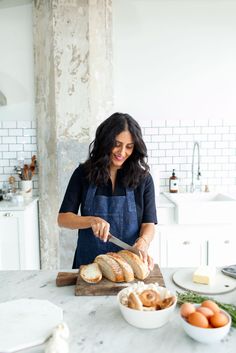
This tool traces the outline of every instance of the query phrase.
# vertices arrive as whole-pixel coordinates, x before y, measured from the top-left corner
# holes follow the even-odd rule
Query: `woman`
[[[73,268],[77,268],[81,265],[91,263],[97,255],[106,253],[110,251],[116,252],[122,249],[107,241],[110,233],[140,250],[140,254],[143,261],[148,261],[149,269],[153,269],[153,261],[147,252],[154,235],[154,224],[157,223],[153,180],[149,172],[149,168],[145,161],[147,150],[142,137],[141,129],[137,122],[129,114],[115,113],[97,127],[95,139],[89,146],[89,159],[75,170],[69,182],[58,216],[58,226],[73,229],[79,229],[79,236],[73,264]],[[79,207],[81,215],[78,215]]]

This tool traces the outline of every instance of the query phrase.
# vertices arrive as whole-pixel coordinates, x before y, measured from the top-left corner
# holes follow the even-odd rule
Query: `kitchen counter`
[[[71,333],[70,340],[70,353],[76,353],[80,352],[89,353],[107,353],[112,351],[114,353],[124,353],[128,352],[141,353],[151,353],[155,352],[164,353],[175,352],[188,353],[192,351],[195,353],[209,353],[209,349],[215,353],[225,352],[230,353],[235,352],[236,342],[236,329],[232,329],[227,337],[222,341],[216,344],[208,345],[204,345],[197,342],[188,337],[184,332],[180,324],[178,311],[180,309],[177,307],[171,321],[161,328],[148,330],[140,329],[130,326],[122,317],[117,304],[116,296],[84,297],[78,297],[74,296],[74,286],[60,287],[56,287],[55,282],[57,271],[53,270],[49,271],[42,271],[0,271],[0,278],[1,287],[0,296],[0,302],[21,298],[30,298],[45,299],[49,300],[63,309],[64,315],[64,320],[68,325]],[[173,291],[180,290],[172,282],[171,277],[176,269],[162,269],[163,276],[167,287]],[[236,290],[227,294],[214,296],[219,301],[236,304]],[[23,353],[41,353],[45,350],[43,345],[20,352]]]
[[[38,199],[38,197],[33,197],[26,199],[25,197],[23,202],[20,202],[6,201],[4,200],[0,201],[0,211],[23,211],[33,202],[37,201]]]

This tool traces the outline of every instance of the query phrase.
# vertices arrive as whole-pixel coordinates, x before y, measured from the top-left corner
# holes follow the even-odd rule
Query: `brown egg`
[[[227,317],[224,313],[220,312],[217,312],[219,313],[215,313],[213,316],[212,315],[209,319],[211,325],[216,328],[219,327],[225,326],[228,322],[228,318]]]
[[[211,309],[210,309],[207,307],[203,307],[201,306],[197,308],[196,311],[202,313],[207,319],[215,314],[214,313]]]
[[[182,317],[186,318],[192,313],[196,311],[195,306],[192,304],[187,302],[183,304],[182,304],[180,308],[180,313]]]
[[[201,305],[202,307],[206,307],[213,311],[215,313],[220,312],[220,308],[219,307],[214,301],[210,300],[206,300],[202,302]]]
[[[208,328],[209,324],[207,319],[204,315],[199,312],[193,312],[195,313],[191,313],[188,317],[188,322],[192,325],[197,326],[203,328]]]

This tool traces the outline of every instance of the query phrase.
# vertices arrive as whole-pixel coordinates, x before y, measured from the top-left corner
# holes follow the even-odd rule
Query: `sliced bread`
[[[141,260],[139,256],[127,250],[122,250],[117,253],[121,256],[127,261],[132,268],[133,269],[135,278],[142,280],[144,280],[148,275],[149,274],[148,265]]]
[[[132,268],[129,263],[125,260],[124,259],[123,257],[118,254],[113,252],[110,252],[106,254],[111,257],[113,259],[119,264],[123,271],[125,281],[128,282],[130,282],[134,280],[134,272]]]
[[[113,259],[112,257],[105,254],[103,255],[99,255],[95,258],[94,262],[98,264],[102,272],[102,275],[109,280],[113,282],[124,282],[125,280],[122,268],[121,267],[118,263],[118,262]]]
[[[102,278],[102,273],[98,264],[96,263],[90,263],[92,264],[85,265],[81,265],[79,271],[81,277],[85,282],[90,283],[98,283]]]

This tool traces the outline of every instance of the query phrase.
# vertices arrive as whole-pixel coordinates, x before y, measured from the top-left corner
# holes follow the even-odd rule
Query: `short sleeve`
[[[81,203],[82,194],[83,182],[83,174],[81,166],[79,166],[73,173],[68,184],[59,212],[60,213],[72,212],[78,215],[78,211]]]
[[[145,183],[143,195],[143,212],[142,223],[152,223],[157,224],[156,206],[155,201],[155,190],[153,180],[151,175],[149,174],[145,180]]]

